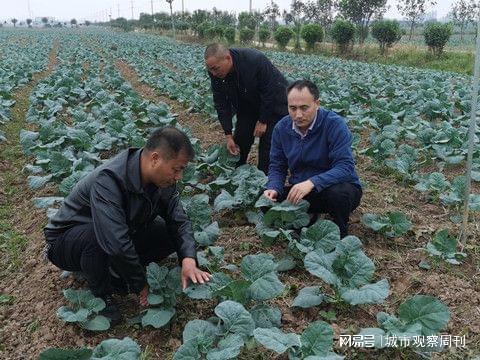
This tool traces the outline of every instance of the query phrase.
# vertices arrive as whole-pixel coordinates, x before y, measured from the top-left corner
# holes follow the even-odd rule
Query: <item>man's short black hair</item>
[[[164,159],[168,161],[177,157],[181,151],[191,160],[195,157],[195,152],[188,136],[180,130],[172,126],[167,126],[153,130],[149,137],[144,148],[149,151],[153,151],[158,150]]]
[[[290,84],[287,88],[287,96],[293,88],[301,91],[302,89],[307,88],[309,91],[313,96],[314,100],[318,100],[319,98],[319,91],[317,86],[312,81],[305,79],[301,79],[303,80],[297,80]]]
[[[212,43],[207,46],[204,53],[204,59],[206,60],[211,57],[213,56],[218,57],[226,54],[228,50],[223,44],[217,43]]]

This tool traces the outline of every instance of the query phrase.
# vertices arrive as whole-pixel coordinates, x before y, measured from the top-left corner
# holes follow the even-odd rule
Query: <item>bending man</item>
[[[226,138],[227,148],[232,155],[240,155],[240,159],[237,165],[245,164],[255,137],[260,137],[258,153],[258,168],[266,174],[268,170],[271,135],[275,124],[288,113],[285,91],[288,82],[264,54],[254,49],[227,49],[223,45],[214,43],[208,46],[205,51],[204,58],[211,80],[211,85],[215,107]],[[235,113],[237,119],[234,136],[232,134],[232,118]]]

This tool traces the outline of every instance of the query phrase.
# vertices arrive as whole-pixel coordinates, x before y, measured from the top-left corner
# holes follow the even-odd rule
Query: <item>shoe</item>
[[[101,297],[105,304],[106,305],[104,309],[99,312],[99,315],[101,315],[107,318],[110,322],[110,326],[112,327],[118,324],[122,321],[122,316],[118,306],[116,302],[111,295],[108,295]]]

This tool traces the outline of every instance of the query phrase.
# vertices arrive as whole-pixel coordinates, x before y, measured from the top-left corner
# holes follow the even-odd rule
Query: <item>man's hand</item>
[[[267,124],[265,123],[261,123],[259,120],[256,124],[254,131],[254,136],[259,138],[263,136],[266,131],[267,127]]]
[[[145,307],[148,306],[148,302],[147,297],[149,292],[149,288],[148,285],[145,285],[145,286],[141,291],[139,294],[139,301],[140,305]]]
[[[272,201],[276,201],[277,199],[278,194],[276,190],[268,190],[268,189],[264,191],[263,195],[267,198]]]
[[[292,187],[289,192],[287,198],[287,200],[296,205],[297,204],[308,194],[309,194],[314,187],[313,181],[309,180],[305,181],[297,184]]]
[[[236,144],[234,140],[232,135],[230,134],[231,135],[226,135],[226,144],[227,148],[230,153],[231,154],[235,156],[239,154],[239,148]]]
[[[197,268],[196,264],[195,259],[191,258],[184,258],[182,261],[182,267],[181,278],[183,291],[187,288],[189,279],[195,284],[199,283],[202,284],[211,280],[211,275],[207,272],[201,270]]]

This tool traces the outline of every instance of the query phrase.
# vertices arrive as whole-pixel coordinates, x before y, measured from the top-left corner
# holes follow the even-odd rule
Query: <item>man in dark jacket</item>
[[[141,305],[147,305],[148,288],[144,266],[152,261],[157,261],[176,251],[182,266],[182,287],[186,288],[188,281],[203,283],[209,280],[209,274],[197,268],[195,242],[191,223],[182,207],[176,187],[176,181],[181,179],[183,170],[195,154],[188,137],[184,133],[173,127],[165,127],[154,131],[143,149],[130,149],[123,151],[106,163],[100,166],[80,181],[66,198],[62,206],[50,220],[44,230],[47,242],[47,258],[61,269],[83,273],[93,294],[104,299],[107,305],[103,313],[114,323],[120,321],[121,315],[111,296],[114,291],[113,281],[117,278],[111,274],[118,274],[127,292],[138,293]]]
[[[255,137],[259,137],[258,168],[264,172],[268,172],[271,135],[275,125],[283,116],[288,115],[286,93],[287,81],[277,68],[270,61],[265,55],[255,49],[227,49],[223,45],[215,43],[210,45],[206,48],[204,58],[210,76],[214,102],[218,117],[226,136],[227,148],[232,155],[240,155],[239,165],[245,164]],[[234,134],[232,137],[232,118],[235,113],[237,120]]]
[[[362,195],[361,183],[357,174],[351,148],[352,136],[344,119],[332,111],[327,110],[319,107],[319,91],[315,84],[307,80],[298,80],[287,87],[289,114],[278,123],[273,131],[268,181],[264,195],[271,200],[278,201],[286,199],[295,204],[304,199],[310,203],[309,212],[314,214],[319,213],[329,213],[340,230],[340,234],[342,238],[348,235],[348,223],[350,213],[359,205]],[[288,171],[290,173],[289,182],[290,186],[284,186]]]

